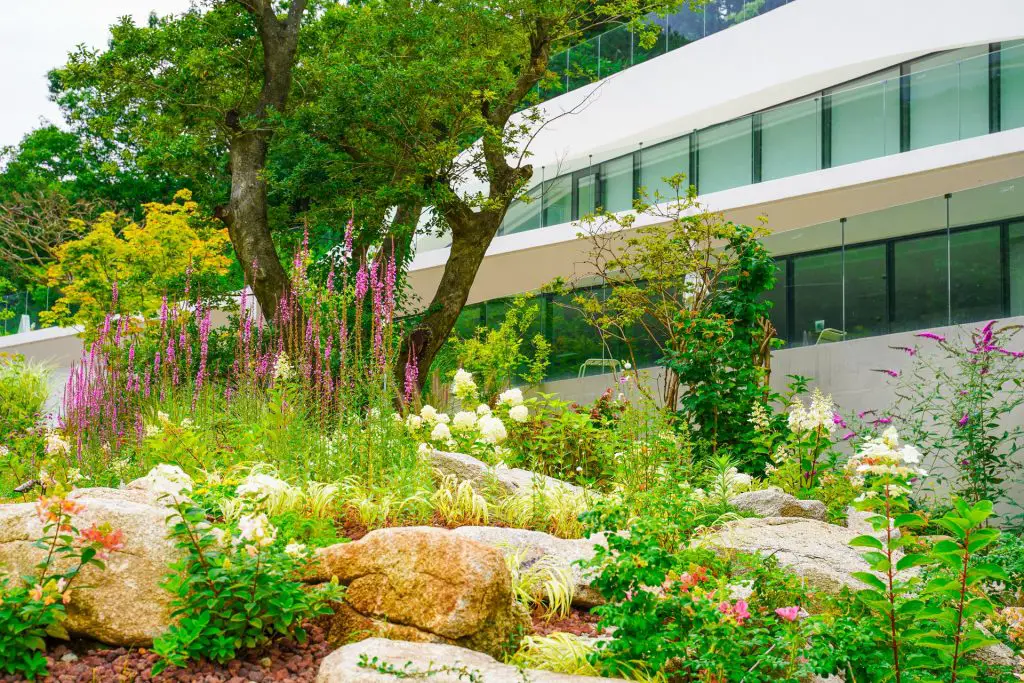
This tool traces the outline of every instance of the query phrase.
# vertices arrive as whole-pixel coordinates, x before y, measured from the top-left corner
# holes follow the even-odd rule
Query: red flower
[[[111,530],[108,524],[100,526],[94,525],[80,532],[80,541],[85,543],[96,544],[100,546],[104,555],[109,552],[115,552],[124,548],[124,535],[121,529]]]

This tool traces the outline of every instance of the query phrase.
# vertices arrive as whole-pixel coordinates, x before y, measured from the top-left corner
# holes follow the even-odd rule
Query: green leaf
[[[873,548],[879,550],[884,550],[885,548],[881,540],[872,535],[862,535],[856,537],[849,542],[849,546],[854,547],[864,547]]]
[[[931,563],[932,559],[928,556],[924,554],[917,553],[904,555],[896,564],[896,569],[899,571],[905,570],[913,567],[920,566]]]
[[[850,575],[871,587],[883,592],[888,591],[888,586],[876,574],[869,572],[854,572]]]

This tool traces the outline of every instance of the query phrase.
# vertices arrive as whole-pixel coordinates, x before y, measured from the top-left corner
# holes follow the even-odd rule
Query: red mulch
[[[597,624],[598,620],[597,616],[581,610],[573,608],[569,615],[563,618],[557,618],[545,619],[544,615],[535,613],[533,617],[533,627],[536,635],[548,635],[555,632],[568,632],[576,635],[593,636],[598,636]]]
[[[204,683],[235,683],[283,681],[297,683],[311,682],[315,680],[321,661],[332,649],[325,640],[323,630],[315,624],[307,625],[309,638],[304,646],[289,640],[276,641],[260,651],[247,653],[240,659],[221,665],[204,662],[195,663],[186,669],[169,669],[156,677],[150,676],[150,670],[159,657],[146,649],[94,649],[76,653],[63,644],[51,647],[47,655],[51,675],[46,680],[55,683],[125,683],[137,681],[174,681]],[[0,681],[7,682],[24,681],[19,676],[2,675]]]

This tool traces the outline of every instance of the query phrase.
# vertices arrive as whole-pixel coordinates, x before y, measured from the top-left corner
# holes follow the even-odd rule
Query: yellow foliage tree
[[[104,213],[89,226],[83,226],[84,237],[63,244],[56,251],[56,261],[47,271],[48,284],[61,288],[62,294],[50,310],[40,314],[41,323],[48,325],[82,324],[90,328],[100,323],[108,312],[149,317],[158,314],[163,295],[172,300],[183,295],[186,280],[201,281],[226,274],[231,264],[230,243],[227,231],[219,221],[203,214],[188,190],[180,190],[170,204],[150,203],[143,205],[144,219],[140,224],[112,212]],[[115,283],[117,294],[116,305],[114,301]]]

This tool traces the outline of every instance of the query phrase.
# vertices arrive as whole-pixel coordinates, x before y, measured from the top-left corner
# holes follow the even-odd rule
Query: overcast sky
[[[7,0],[0,9],[0,140],[0,146],[15,144],[30,130],[39,126],[42,120],[60,122],[59,109],[49,101],[46,74],[52,68],[64,63],[67,53],[82,43],[96,48],[107,45],[108,27],[120,17],[130,13],[138,24],[146,21],[151,11],[163,14],[178,12],[190,7],[190,0],[33,0],[16,2]]]

